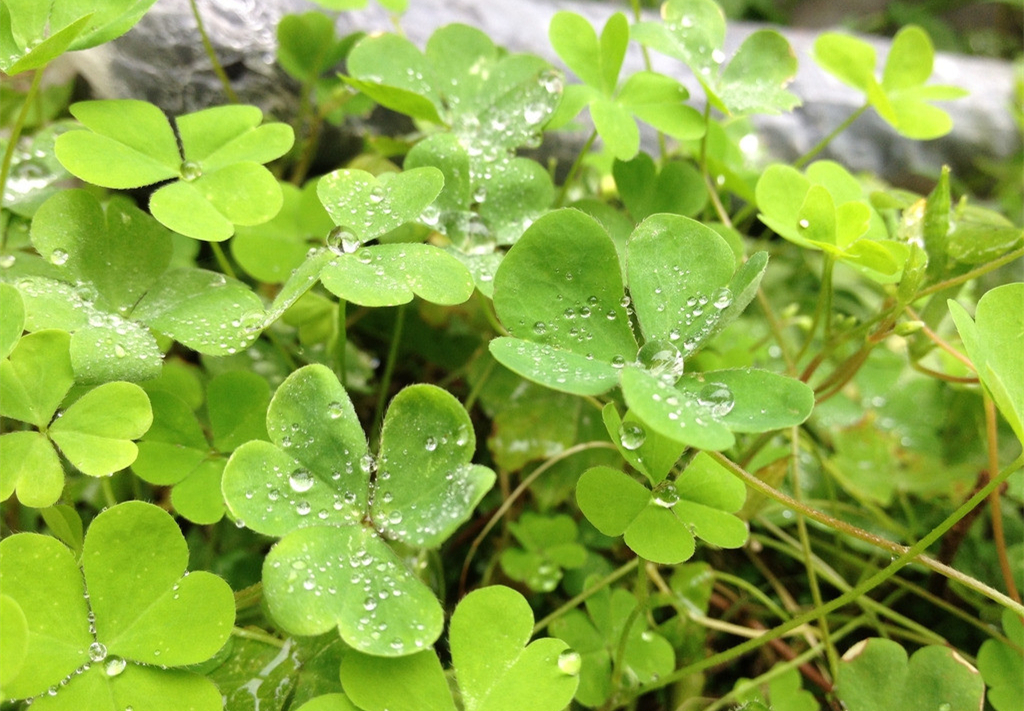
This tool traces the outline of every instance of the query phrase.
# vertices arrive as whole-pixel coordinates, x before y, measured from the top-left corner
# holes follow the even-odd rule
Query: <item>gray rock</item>
[[[922,142],[902,138],[872,111],[863,116],[830,145],[823,157],[832,157],[853,170],[870,171],[897,185],[914,185],[915,176],[934,176],[944,163],[960,174],[971,172],[977,158],[1001,159],[1020,149],[1021,136],[1009,112],[1013,99],[1013,70],[1008,62],[942,53],[936,59],[933,82],[967,87],[970,97],[944,105],[954,119],[954,131],[940,139]],[[145,98],[175,115],[226,101],[202,46],[188,0],[160,0],[135,28],[121,39],[71,57],[99,98]],[[198,0],[208,33],[240,99],[286,121],[295,112],[296,84],[274,65],[276,24],[283,15],[318,8],[306,0]],[[497,43],[514,52],[531,52],[561,65],[546,38],[550,18],[557,10],[573,10],[599,26],[620,7],[608,3],[559,0],[414,0],[400,22],[409,39],[421,46],[436,28],[457,21],[481,28]],[[758,133],[769,156],[789,161],[806,151],[860,106],[860,95],[817,68],[809,54],[819,30],[782,29],[800,60],[800,70],[790,89],[804,104],[789,115],[755,117]],[[393,21],[386,11],[373,4],[367,9],[337,15],[338,33],[393,30]],[[704,95],[687,68],[674,60],[652,53],[653,69],[674,76],[689,87],[695,105],[701,107]],[[583,141],[583,135],[566,134],[546,139],[543,151],[560,158],[573,156]],[[758,25],[730,22],[725,49],[729,56]],[[636,71],[644,66],[636,44],[631,45],[624,71]],[[885,39],[869,38],[883,60],[890,44]],[[654,136],[647,134],[644,145],[652,149]]]

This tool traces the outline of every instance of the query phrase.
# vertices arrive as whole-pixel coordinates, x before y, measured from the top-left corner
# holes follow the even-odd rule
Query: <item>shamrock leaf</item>
[[[529,643],[534,619],[528,603],[518,592],[502,586],[492,586],[471,592],[458,605],[451,619],[449,635],[452,662],[464,711],[560,711],[570,702],[577,687],[580,657],[561,640],[546,638]],[[364,711],[454,711],[456,707],[436,652],[424,651],[412,656],[391,659],[356,653],[346,654],[341,667],[342,684],[348,697]]]
[[[663,22],[641,22],[633,27],[631,37],[642,44],[681,61],[688,65],[703,88],[711,105],[726,114],[739,115],[753,113],[772,114],[788,111],[799,104],[799,99],[784,89],[796,76],[797,58],[783,35],[771,30],[758,30],[749,35],[728,64],[723,50],[726,25],[724,11],[712,0],[669,0],[661,6]]]
[[[371,475],[376,468],[349,397],[329,368],[313,364],[293,372],[276,391],[266,415],[271,442],[249,441],[235,450],[224,471],[223,494],[229,508],[246,526],[266,535],[283,536],[266,557],[263,574],[264,590],[272,615],[287,630],[300,635],[320,634],[336,626],[346,643],[371,654],[393,656],[412,654],[433,642],[440,633],[444,616],[435,597],[385,540],[425,547],[437,547],[465,520],[496,478],[491,470],[468,463],[476,444],[469,416],[453,397],[431,385],[410,386],[394,397],[383,424],[377,474],[371,486]]]
[[[842,166],[830,161],[818,161],[807,167],[806,176],[790,166],[772,165],[763,173],[756,186],[756,198],[761,220],[777,234],[802,247],[822,251],[836,259],[856,267],[876,281],[891,282],[898,279],[909,252],[907,244],[889,239],[881,218],[868,202],[860,185]]]
[[[303,264],[311,248],[323,245],[325,237],[335,226],[317,197],[317,181],[309,181],[301,190],[290,183],[280,183],[284,203],[277,215],[267,222],[253,226],[239,226],[230,244],[232,256],[247,273],[261,282],[275,284],[284,282],[296,268]]]
[[[629,25],[624,13],[616,13],[609,18],[599,38],[588,21],[578,14],[562,11],[553,16],[549,29],[549,38],[555,50],[566,64],[585,83],[567,87],[562,105],[550,128],[557,128],[571,121],[584,107],[589,106],[595,129],[604,141],[607,148],[618,159],[626,162],[638,154],[640,142],[639,130],[634,119],[638,119],[679,140],[699,139],[704,133],[704,122],[698,111],[684,104],[689,95],[686,89],[673,78],[650,71],[635,72],[618,88],[618,80],[629,39]]]
[[[540,130],[554,112],[562,96],[562,76],[539,57],[503,52],[480,30],[455,23],[437,30],[429,39],[424,54],[406,40],[392,35],[366,38],[353,49],[348,64],[351,84],[384,105],[423,120],[446,125],[447,130],[424,138],[408,153],[405,168],[434,166],[444,173],[445,187],[435,204],[423,213],[422,222],[448,236],[455,251],[473,273],[478,287],[488,295],[495,266],[494,252],[497,245],[513,243],[532,221],[546,210],[555,192],[546,171],[534,161],[514,156],[519,146],[536,147],[540,142]]]
[[[620,415],[614,403],[608,403],[602,411],[603,422],[610,437],[621,455],[628,463],[647,477],[653,486],[663,481],[675,463],[683,453],[685,446],[671,438],[666,437],[653,430],[648,431],[633,412],[628,411],[624,417]]]
[[[837,680],[837,696],[850,711],[872,711],[895,708],[917,711],[940,709],[944,711],[975,711],[983,707],[984,683],[978,671],[952,650],[938,645],[927,646],[917,650],[908,660],[906,651],[896,642],[887,639],[871,638],[857,643],[843,655]]]
[[[74,382],[69,353],[69,335],[61,331],[45,330],[23,337],[8,358],[0,362],[0,381],[4,394],[0,412],[4,416],[34,425],[38,431],[15,431],[0,436],[0,453],[5,463],[0,480],[0,500],[6,500],[16,490],[22,504],[41,508],[54,504],[63,490],[63,471],[55,447],[79,470],[91,476],[107,476],[128,466],[136,459],[138,449],[133,441],[144,434],[152,422],[152,412],[146,393],[135,384],[122,382],[106,383],[88,391],[55,417],[57,410]]]
[[[675,564],[690,558],[695,551],[694,536],[723,548],[738,548],[747,541],[746,525],[732,514],[742,507],[746,495],[745,486],[705,453],[700,453],[676,481],[665,480],[651,490],[622,472],[608,467],[595,467],[583,473],[577,486],[576,498],[582,512],[599,531],[610,536],[624,535],[625,543],[641,557],[663,564]]]
[[[611,686],[612,664],[626,635],[621,661],[624,675],[632,683],[648,683],[671,672],[675,666],[675,654],[671,644],[662,636],[648,629],[642,616],[625,629],[639,603],[629,591],[619,588],[610,590],[605,588],[585,600],[586,613],[580,610],[571,610],[551,624],[551,633],[566,642],[581,655],[580,684],[575,697],[578,702],[589,707],[599,707],[608,700],[613,690]]]
[[[555,589],[562,577],[562,568],[578,568],[584,564],[587,550],[577,542],[578,530],[572,518],[566,515],[545,516],[526,511],[518,521],[509,524],[509,530],[523,548],[513,547],[507,548],[501,555],[500,564],[507,575],[514,580],[526,583],[531,589],[540,592],[549,592]]]
[[[978,302],[974,322],[960,304],[950,300],[948,306],[964,345],[981,381],[1018,438],[1024,443],[1024,371],[1021,367],[1019,355],[1024,349],[1024,319],[1020,307],[1024,294],[1024,283],[1015,283],[998,287],[987,292]]]
[[[824,33],[816,39],[813,51],[814,60],[824,69],[848,85],[863,92],[869,106],[873,107],[883,119],[904,136],[918,140],[928,140],[943,136],[951,130],[952,122],[948,114],[928,102],[962,98],[969,92],[954,86],[926,84],[933,71],[934,49],[926,30],[912,25],[901,29],[893,39],[880,83],[875,74],[876,56],[874,47],[862,40],[838,33]]]
[[[652,158],[645,153],[640,153],[634,159],[625,162],[616,160],[613,166],[613,174],[620,197],[633,218],[634,222],[640,222],[655,213],[669,213],[690,216],[694,216],[703,209],[707,201],[707,192],[700,172],[691,163],[678,161],[666,162],[658,172]]]
[[[8,357],[21,337],[25,322],[25,310],[22,298],[18,290],[9,284],[0,283],[0,311],[5,315],[0,327],[0,358]]]
[[[1004,609],[1002,617],[1002,627],[1008,638],[1017,646],[1018,650],[1000,640],[990,639],[983,642],[977,656],[978,668],[988,687],[987,700],[997,711],[1012,711],[1020,707],[1024,701],[1024,693],[1019,682],[1024,675],[1024,659],[1019,651],[1024,644],[1024,626],[1018,616],[1012,610]]]
[[[12,76],[23,71],[42,67],[66,51],[86,49],[109,41],[127,32],[148,10],[155,0],[113,0],[98,6],[80,3],[75,0],[59,0],[42,4],[29,0],[6,0],[0,8],[0,70]]]
[[[33,705],[45,710],[120,711],[127,706],[164,710],[187,707],[199,710],[221,708],[220,692],[208,679],[180,667],[208,660],[226,642],[234,620],[234,602],[230,588],[219,578],[207,572],[187,573],[188,547],[173,518],[155,506],[141,502],[127,502],[104,511],[95,518],[86,535],[81,562],[58,540],[36,534],[17,534],[0,541],[0,568],[4,582],[4,594],[19,604],[27,622],[28,640],[23,669],[3,690],[11,698],[34,698]]]
[[[38,252],[53,266],[60,279],[43,276],[26,276],[15,282],[25,299],[29,330],[56,328],[72,332],[71,358],[78,381],[93,382],[116,379],[146,380],[159,374],[163,356],[149,328],[162,332],[187,346],[207,354],[226,355],[248,346],[257,336],[263,321],[263,304],[248,287],[221,274],[189,267],[171,268],[172,249],[171,234],[124,198],[113,198],[104,209],[92,195],[83,190],[65,190],[41,205],[32,224],[32,241]]]
[[[729,448],[734,440],[732,432],[764,431],[804,421],[813,406],[813,395],[807,385],[766,371],[750,370],[721,371],[683,376],[684,361],[741,312],[753,298],[766,265],[766,254],[755,255],[736,271],[732,250],[715,231],[685,217],[663,214],[653,215],[635,228],[625,247],[629,292],[626,296],[616,247],[598,222],[577,210],[556,211],[538,220],[508,252],[495,277],[494,309],[511,336],[493,339],[488,346],[497,360],[513,371],[544,386],[574,394],[598,395],[620,383],[628,405],[642,423],[666,437],[686,445],[709,449]],[[629,319],[634,308],[645,343],[639,350]]]
[[[149,202],[150,213],[166,227],[192,238],[220,242],[234,235],[235,225],[254,225],[268,221],[281,209],[282,197],[278,183],[262,164],[280,157],[293,145],[292,128],[280,123],[261,125],[262,112],[254,106],[222,106],[180,116],[175,123],[181,146],[167,117],[155,105],[135,100],[82,101],[72,105],[69,111],[88,129],[61,134],[56,143],[56,156],[72,174],[90,183],[114,189],[136,188],[171,179],[175,181],[154,191]]]
[[[190,406],[175,394],[158,390],[150,394],[154,412],[153,425],[139,444],[139,456],[131,467],[139,477],[153,484],[171,487],[171,503],[180,515],[195,523],[210,524],[220,521],[225,509],[221,492],[221,479],[227,457],[238,445],[254,439],[267,439],[265,416],[270,397],[270,389],[266,381],[254,373],[243,371],[230,371],[214,377],[207,386],[206,411],[209,422],[201,424]]]

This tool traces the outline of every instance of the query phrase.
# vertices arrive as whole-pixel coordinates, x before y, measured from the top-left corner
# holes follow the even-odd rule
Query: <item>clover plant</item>
[[[900,29],[880,64],[874,44],[842,33],[822,32],[805,58],[776,29],[756,29],[729,43],[727,7],[710,0],[667,0],[656,15],[635,2],[602,15],[551,8],[544,53],[508,52],[492,34],[462,22],[413,33],[417,0],[380,0],[394,32],[345,32],[367,0],[326,0],[277,22],[275,51],[262,54],[297,96],[281,116],[265,116],[206,35],[202,2],[174,42],[201,42],[231,104],[199,106],[176,118],[140,98],[88,99],[56,66],[131,29],[153,1],[0,0],[0,648],[0,700],[4,710],[166,711],[553,711],[637,709],[1019,709],[1022,670],[1024,351],[1023,229],[994,205],[1013,190],[1012,161],[980,170],[927,169],[909,185],[894,185],[819,154],[867,110],[906,140],[932,140],[957,130],[942,104],[967,92],[932,80],[936,53],[923,27]],[[790,113],[806,101],[791,80],[811,60],[863,102],[805,154],[787,162],[761,140],[759,116]],[[381,108],[402,116],[378,124]]]

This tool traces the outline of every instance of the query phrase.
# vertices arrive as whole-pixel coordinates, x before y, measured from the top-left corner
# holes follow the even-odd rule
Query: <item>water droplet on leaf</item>
[[[194,161],[184,161],[180,168],[180,174],[182,179],[189,182],[193,181],[202,176],[202,170],[200,165]]]
[[[558,668],[564,675],[574,676],[578,675],[582,666],[582,659],[579,653],[571,649],[567,649],[560,654],[557,661]]]
[[[309,491],[315,483],[315,479],[311,473],[305,469],[300,468],[293,471],[289,478],[289,484],[292,490],[298,493],[303,493]]]
[[[111,656],[105,661],[104,670],[107,676],[112,677],[118,676],[125,670],[127,663],[123,658],[116,656]]]
[[[89,657],[92,662],[101,662],[105,660],[107,656],[107,649],[105,645],[98,642],[94,642],[89,646],[88,651]]]
[[[362,243],[358,237],[350,230],[345,227],[339,226],[332,229],[327,236],[326,241],[328,248],[336,254],[349,254],[357,251]]]
[[[674,483],[670,481],[664,481],[653,489],[653,500],[656,505],[666,508],[671,508],[679,501],[680,497],[677,489]]]
[[[710,409],[711,413],[714,417],[723,417],[729,413],[733,408],[735,404],[734,396],[729,386],[723,383],[709,383],[701,389],[698,395],[698,404]]]
[[[636,450],[642,446],[646,439],[646,431],[639,423],[631,422],[625,422],[621,424],[618,434],[620,442],[623,448],[632,451]]]
[[[62,266],[68,261],[69,255],[67,251],[60,249],[56,249],[51,252],[50,259],[51,263],[57,266]]]

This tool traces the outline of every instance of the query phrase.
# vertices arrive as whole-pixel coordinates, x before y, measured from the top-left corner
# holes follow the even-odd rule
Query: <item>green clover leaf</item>
[[[675,161],[667,162],[658,171],[652,158],[645,153],[640,153],[634,159],[625,162],[616,160],[613,166],[613,173],[620,197],[636,224],[656,213],[670,213],[692,217],[701,211],[707,203],[707,192],[701,175],[697,168],[688,162]]]
[[[589,106],[595,128],[610,152],[619,160],[628,161],[638,154],[640,142],[638,119],[679,140],[699,139],[704,133],[704,122],[698,111],[684,104],[689,94],[682,85],[670,77],[650,71],[635,72],[618,88],[618,80],[630,34],[628,21],[623,13],[616,13],[609,18],[599,37],[586,19],[572,12],[560,11],[553,16],[549,29],[549,36],[552,46],[566,64],[585,83],[566,87],[564,101],[549,127],[557,128],[571,121],[584,107]]]
[[[975,711],[983,707],[984,683],[979,672],[953,650],[937,645],[927,646],[917,650],[908,660],[906,651],[897,642],[879,638],[871,638],[857,643],[843,655],[837,680],[837,695],[850,711],[880,711],[893,708],[921,711],[940,709],[944,711]]]
[[[127,32],[148,10],[156,0],[112,0],[101,5],[83,4],[74,0],[57,0],[51,3],[39,3],[32,0],[5,0],[0,9],[0,70],[12,76],[23,71],[42,67],[68,50],[82,50],[102,44]]]
[[[1020,306],[1024,297],[1024,284],[1018,282],[1001,286],[986,292],[979,301],[973,322],[961,304],[948,300],[949,308],[966,350],[978,373],[979,378],[1020,441],[1024,442],[1024,371],[1020,363],[1020,354],[1024,349],[1024,318]]]
[[[59,328],[72,333],[71,355],[76,377],[82,382],[99,382],[116,379],[145,380],[159,375],[163,355],[148,328],[155,329],[191,348],[210,355],[229,355],[249,345],[257,336],[265,315],[261,301],[247,286],[221,274],[189,267],[171,268],[172,250],[171,235],[157,222],[123,198],[114,198],[103,208],[95,197],[83,190],[65,190],[41,205],[32,224],[32,243],[60,277],[27,276],[15,281],[26,303],[28,329]]]
[[[987,700],[997,711],[1011,711],[1020,707],[1024,701],[1024,693],[1019,682],[1024,675],[1024,657],[1010,645],[995,639],[989,639],[981,644],[977,657],[978,668],[988,687]],[[1024,626],[1018,616],[1012,610],[1004,609],[1002,617],[1002,627],[1008,638],[1019,648],[1024,646]]]
[[[681,61],[688,65],[703,88],[710,104],[725,114],[740,115],[752,113],[771,114],[789,111],[800,103],[797,97],[784,89],[796,75],[797,60],[792,48],[783,36],[773,30],[758,30],[746,38],[728,64],[723,50],[726,25],[724,11],[712,0],[668,0],[662,7],[663,22],[640,22],[632,28],[631,37],[642,44]]]
[[[858,181],[839,164],[829,161],[817,161],[809,166],[804,174],[789,166],[773,164],[763,173],[756,186],[756,201],[760,211],[759,218],[777,234],[802,247],[822,251],[836,259],[857,268],[872,279],[885,283],[898,280],[909,253],[908,244],[890,239],[881,218],[868,201]]]
[[[952,129],[952,121],[947,113],[928,102],[958,99],[969,94],[966,90],[954,86],[926,84],[933,71],[934,49],[926,30],[912,25],[900,30],[893,39],[880,83],[875,75],[876,57],[874,48],[865,41],[846,35],[835,33],[824,33],[815,40],[813,57],[821,67],[848,85],[863,92],[869,106],[873,107],[883,119],[904,136],[918,140],[928,140],[943,136]]]
[[[621,471],[607,467],[595,467],[584,472],[577,485],[576,498],[582,512],[599,531],[610,536],[624,535],[625,543],[640,556],[661,564],[675,564],[691,558],[695,549],[694,536],[723,548],[738,548],[747,541],[747,528],[741,520],[732,514],[742,507],[747,494],[744,485],[705,453],[700,453],[676,481],[665,480],[651,490]]]
[[[58,449],[70,463],[85,474],[96,477],[107,476],[128,466],[135,460],[138,450],[134,441],[144,434],[152,422],[151,406],[146,393],[135,384],[122,382],[106,383],[88,391],[55,417],[58,409],[74,382],[69,352],[70,337],[63,331],[43,330],[23,337],[8,358],[0,362],[0,385],[4,393],[0,414],[35,426],[39,431],[15,431],[0,436],[0,453],[5,463],[0,479],[0,500],[5,500],[17,490],[19,499],[25,505],[41,508],[55,504],[63,489],[63,469],[54,448]]]
[[[431,385],[409,386],[394,398],[384,420],[378,463],[372,457],[349,397],[329,368],[312,364],[292,373],[278,389],[267,412],[267,428],[272,442],[251,441],[236,449],[224,470],[223,493],[229,508],[246,526],[266,535],[283,536],[266,557],[263,579],[266,598],[276,621],[295,634],[319,634],[336,627],[347,644],[374,655],[397,656],[415,653],[432,643],[440,633],[444,616],[436,599],[385,540],[421,547],[437,547],[466,519],[495,480],[493,471],[468,463],[476,444],[469,416],[452,396]]]
[[[0,325],[0,358],[7,358],[18,343],[24,329],[25,319],[25,310],[24,303],[19,291],[10,284],[0,283],[0,312],[4,313],[4,318]]]
[[[150,394],[154,415],[153,425],[139,444],[139,454],[132,466],[133,471],[145,481],[162,486],[172,486],[171,503],[180,515],[195,523],[212,524],[220,520],[224,513],[221,479],[228,455],[244,442],[256,439],[267,439],[265,417],[270,398],[270,388],[266,381],[254,373],[243,371],[229,371],[213,378],[208,385],[206,399],[207,429],[201,424],[192,408],[178,396],[165,391],[155,391]]]
[[[534,620],[529,604],[518,592],[502,586],[493,586],[473,591],[460,602],[452,616],[449,632],[449,645],[463,708],[467,711],[560,711],[570,702],[577,688],[580,657],[561,640],[546,638],[529,643]],[[437,655],[430,650],[395,659],[352,653],[345,656],[341,668],[342,684],[348,697],[365,711],[455,711],[456,706]]]
[[[642,684],[650,682],[671,672],[675,666],[675,653],[668,640],[649,629],[643,618],[631,624],[627,632],[626,625],[639,603],[633,594],[621,588],[610,590],[606,588],[586,599],[586,614],[581,610],[572,610],[551,624],[551,633],[566,642],[581,655],[580,684],[575,697],[578,702],[589,707],[599,707],[608,700],[613,690],[611,686],[612,660],[616,658],[625,631],[626,637],[621,662],[625,676]]]
[[[620,384],[627,403],[644,425],[681,444],[707,449],[726,449],[735,441],[732,432],[765,431],[802,422],[813,408],[813,395],[805,384],[767,371],[739,370],[683,375],[685,360],[741,313],[754,296],[768,259],[765,254],[755,255],[738,269],[728,243],[711,229],[685,217],[663,214],[653,215],[635,228],[625,247],[629,292],[626,296],[616,247],[598,222],[578,210],[559,210],[538,220],[509,251],[495,275],[495,312],[511,336],[493,339],[488,347],[499,362],[529,380],[571,394],[598,395]],[[626,309],[634,309],[645,343],[639,350]]]
[[[229,586],[210,572],[187,573],[188,547],[174,520],[158,507],[142,502],[126,502],[98,514],[86,534],[81,562],[58,540],[37,534],[17,534],[0,541],[0,568],[4,582],[4,594],[20,605],[28,626],[27,650],[21,672],[3,688],[6,695],[15,698],[34,698],[33,705],[46,710],[121,711],[127,706],[170,711],[186,707],[197,709],[221,709],[221,694],[208,679],[180,667],[208,660],[226,642],[234,620],[234,600]]]
[[[572,518],[564,514],[549,516],[526,512],[517,521],[509,524],[509,530],[522,547],[509,547],[500,556],[500,566],[511,579],[526,583],[532,590],[539,592],[549,592],[555,589],[562,577],[562,568],[580,568],[586,561],[586,550],[578,541],[578,528]]]
[[[56,140],[56,156],[69,172],[88,182],[113,189],[135,188],[171,179],[178,179],[158,189],[150,196],[150,214],[170,229],[193,238],[208,241],[222,241],[234,235],[235,225],[256,225],[270,220],[283,206],[279,184],[262,164],[283,156],[294,142],[291,127],[278,123],[261,125],[262,112],[254,106],[226,106],[207,109],[179,117],[175,123],[182,147],[179,152],[178,139],[167,117],[155,105],[135,100],[82,101],[71,106],[70,111],[88,130],[68,131]]]

